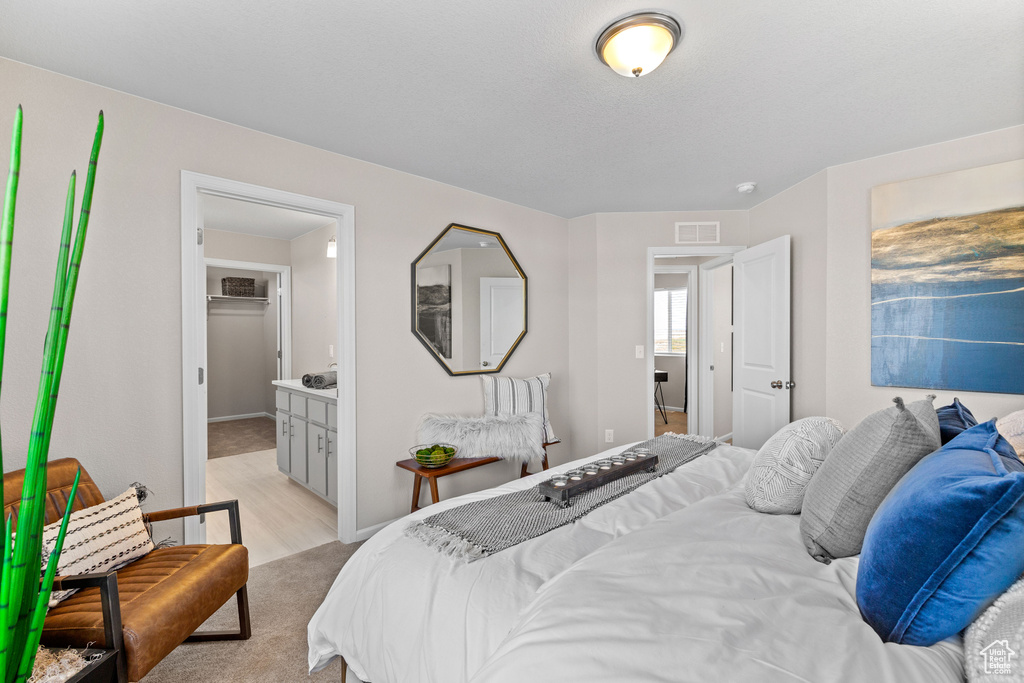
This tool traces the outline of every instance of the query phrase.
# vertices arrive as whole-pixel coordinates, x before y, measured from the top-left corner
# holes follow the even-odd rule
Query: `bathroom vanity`
[[[301,380],[277,380],[272,382],[276,386],[277,452],[277,462],[279,470],[337,507],[338,496],[337,487],[337,389],[318,390],[304,387]]]

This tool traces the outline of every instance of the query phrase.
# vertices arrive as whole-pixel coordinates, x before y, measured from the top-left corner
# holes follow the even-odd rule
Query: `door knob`
[[[786,389],[790,389],[796,387],[795,382],[790,381],[786,381],[785,383],[785,387]]]
[[[489,362],[485,361],[483,361],[482,364],[483,367],[487,367],[489,366]]]
[[[775,389],[782,389],[783,387],[783,382],[780,380],[775,380],[770,383],[771,387]]]

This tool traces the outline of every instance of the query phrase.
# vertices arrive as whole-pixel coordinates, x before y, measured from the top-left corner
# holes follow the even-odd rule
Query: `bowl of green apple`
[[[458,448],[450,444],[422,444],[409,449],[410,454],[416,461],[420,465],[427,468],[439,468],[448,464],[451,460],[457,456]]]

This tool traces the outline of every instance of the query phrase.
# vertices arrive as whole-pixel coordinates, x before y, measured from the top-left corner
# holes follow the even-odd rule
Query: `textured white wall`
[[[733,406],[732,383],[732,265],[720,267],[712,271],[713,285],[713,353],[715,370],[713,375],[714,389],[714,421],[713,430],[715,436],[723,436],[732,432],[732,414]]]
[[[0,417],[4,430],[5,470],[23,466],[39,366],[68,174],[74,167],[84,174],[98,110],[105,110],[107,124],[89,233],[52,446],[52,456],[74,455],[82,459],[105,495],[118,494],[136,479],[148,484],[156,494],[153,505],[172,507],[182,502],[182,449],[180,269],[180,171],[184,169],[355,205],[356,225],[356,289],[359,527],[366,527],[408,512],[411,476],[393,466],[414,442],[416,420],[426,411],[478,413],[483,409],[480,382],[476,377],[449,378],[410,334],[409,264],[441,229],[453,221],[500,231],[530,278],[530,332],[506,367],[508,375],[526,376],[550,370],[557,378],[552,388],[552,420],[568,424],[568,379],[566,221],[544,213],[232,125],[7,60],[0,61],[0,131],[9,131],[17,103],[25,105],[26,118],[6,362]],[[441,480],[442,496],[482,488],[511,480],[516,468],[496,465]],[[551,448],[554,461],[571,448],[568,444]]]
[[[791,293],[791,362],[792,376],[787,378],[797,383],[791,391],[791,415],[793,419],[823,414],[825,410],[826,242],[828,221],[826,187],[826,171],[821,171],[753,208],[750,212],[750,245],[758,244],[786,234],[791,235],[792,282]]]
[[[635,346],[646,344],[647,307],[646,296],[647,248],[654,246],[675,246],[675,221],[721,221],[721,246],[748,245],[748,213],[744,211],[708,211],[703,212],[662,212],[597,214],[596,219],[596,258],[593,267],[596,284],[596,345],[597,390],[592,394],[598,401],[597,437],[603,447],[603,431],[610,428],[615,430],[615,442],[621,444],[646,438],[650,417],[647,411],[647,360],[635,359]]]

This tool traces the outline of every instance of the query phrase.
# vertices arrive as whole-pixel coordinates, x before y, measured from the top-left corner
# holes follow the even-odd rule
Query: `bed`
[[[360,680],[376,682],[496,683],[530,680],[643,681],[889,681],[933,683],[963,681],[963,647],[958,636],[926,648],[884,643],[860,618],[854,595],[858,558],[843,558],[825,566],[810,558],[800,540],[798,515],[765,515],[746,507],[742,482],[755,452],[721,444],[713,451],[595,510],[582,520],[471,564],[456,561],[403,534],[406,526],[446,508],[536,485],[544,477],[623,450],[624,446],[495,488],[445,501],[395,522],[370,539],[347,563],[308,626],[309,668],[316,671],[340,654]]]

